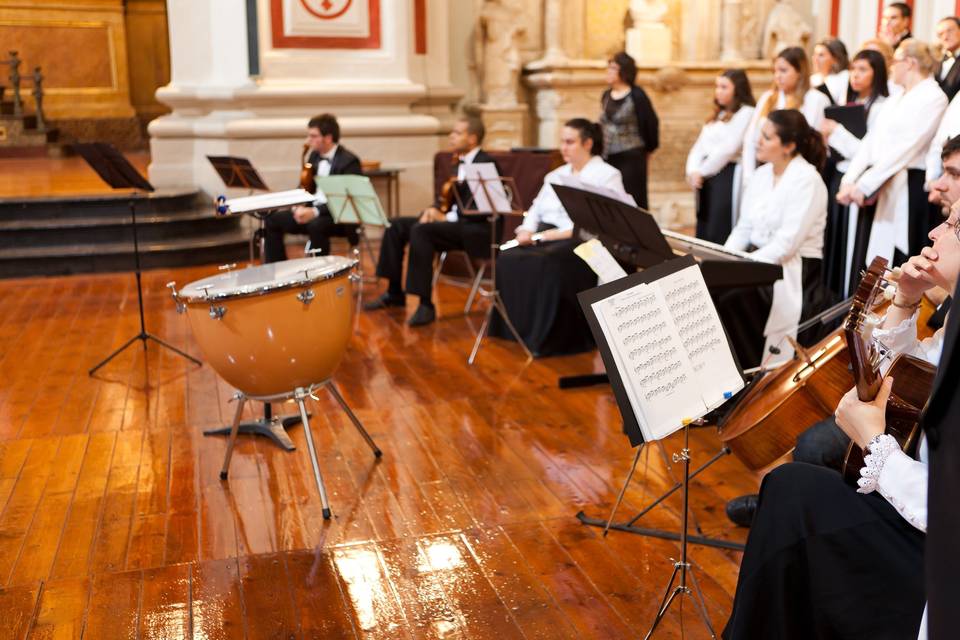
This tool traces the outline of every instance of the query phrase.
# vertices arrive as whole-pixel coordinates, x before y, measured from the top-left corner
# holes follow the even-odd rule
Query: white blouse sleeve
[[[687,157],[685,168],[685,175],[688,176],[700,169],[700,159],[706,155],[705,144],[704,140],[705,136],[706,124],[701,129],[699,134]]]
[[[756,170],[756,144],[759,138],[761,125],[764,118],[760,114],[764,111],[767,100],[775,100],[776,97],[772,91],[768,90],[761,97],[751,117],[743,137],[742,148],[742,176],[743,184],[746,185]]]
[[[908,163],[929,145],[932,136],[940,122],[940,118],[946,105],[946,98],[939,90],[921,105],[917,105],[917,114],[907,121],[898,122],[898,135],[889,137],[889,145],[875,153],[873,166],[863,172],[856,181],[861,192],[868,196],[877,192],[890,177],[907,167]]]
[[[750,239],[753,229],[753,221],[750,212],[750,204],[758,187],[756,182],[746,187],[743,196],[741,211],[742,212],[730,234],[724,244],[724,248],[740,251],[746,250],[750,243]]]
[[[804,96],[803,103],[800,110],[811,128],[818,129],[824,118],[825,109],[830,105],[830,99],[820,91],[815,89],[810,89]]]
[[[741,107],[724,126],[722,142],[714,146],[700,164],[699,173],[706,178],[714,176],[721,172],[727,164],[736,160],[744,143],[744,135],[753,117],[753,108]]]
[[[816,183],[820,179],[818,174],[811,172],[793,184],[789,198],[784,198],[781,217],[782,223],[767,244],[752,253],[757,259],[776,264],[782,264],[795,254],[806,240],[818,214],[826,214],[826,198],[819,198]],[[820,195],[825,195],[825,190],[822,190]]]
[[[931,142],[930,147],[925,159],[925,182],[928,183],[939,178],[943,170],[941,156],[943,146],[950,137],[960,132],[960,100],[954,99],[949,104],[943,116]]]
[[[877,481],[876,489],[898,512],[910,524],[922,532],[926,532],[927,524],[927,500],[928,468],[927,464],[913,459],[898,448],[887,455]]]
[[[847,130],[842,124],[838,123],[828,139],[828,144],[845,158],[851,160],[855,157],[863,141]]]
[[[897,326],[887,329],[876,329],[873,333],[873,338],[894,353],[911,355],[922,359],[933,364],[938,364],[941,356],[943,345],[943,329],[939,329],[930,337],[919,341],[916,328],[920,312],[915,312],[912,317],[905,319]]]
[[[537,231],[541,218],[540,209],[545,206],[545,203],[551,199],[552,186],[545,180],[541,188],[529,209],[525,212],[522,223],[517,227],[516,231],[525,230],[534,233]]]

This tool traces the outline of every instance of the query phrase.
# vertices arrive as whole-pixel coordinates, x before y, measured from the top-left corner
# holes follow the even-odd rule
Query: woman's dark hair
[[[822,168],[826,159],[827,151],[821,134],[809,125],[801,112],[793,109],[774,110],[766,117],[774,127],[782,145],[795,144],[796,149],[794,155],[800,155],[819,170]]]
[[[836,38],[825,38],[816,44],[827,49],[834,59],[834,63],[831,68],[831,73],[836,73],[848,69],[849,65],[849,57],[848,52],[843,42]]]
[[[748,77],[744,70],[740,69],[726,69],[719,75],[729,80],[733,84],[734,92],[732,103],[729,107],[723,107],[714,101],[715,111],[710,121],[718,119],[727,120],[743,106],[755,106],[756,102],[752,92],[752,88]]]
[[[564,126],[577,130],[581,141],[592,140],[593,144],[591,150],[591,156],[598,156],[603,154],[603,133],[600,125],[584,118],[574,118],[564,123]]]
[[[854,56],[853,61],[864,60],[869,64],[873,71],[873,80],[870,92],[870,103],[879,96],[887,97],[889,93],[886,61],[883,55],[877,51],[864,49],[860,51]]]
[[[628,85],[633,86],[635,83],[637,72],[637,67],[634,58],[625,52],[619,52],[612,56],[608,62],[619,65],[619,76],[622,81]]]

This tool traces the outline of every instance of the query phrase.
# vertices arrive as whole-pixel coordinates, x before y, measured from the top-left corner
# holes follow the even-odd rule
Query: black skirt
[[[847,264],[847,247],[849,224],[849,207],[836,202],[836,195],[840,188],[840,183],[844,174],[836,170],[835,166],[826,177],[826,181],[828,197],[827,206],[827,216],[824,237],[824,267],[823,272],[825,285],[840,298],[844,295]]]
[[[925,601],[923,562],[925,535],[907,523],[879,493],[861,495],[844,482],[837,471],[804,463],[791,463],[776,468],[763,480],[758,510],[749,535],[741,567],[731,616],[722,635],[725,640],[817,640],[824,639],[903,640],[917,638]]]
[[[526,345],[536,357],[587,352],[595,347],[593,337],[576,297],[577,293],[597,285],[597,276],[572,249],[582,242],[576,238],[530,246],[520,247],[503,252],[497,259],[497,286],[511,320]],[[509,339],[514,338],[498,313],[493,313],[489,335]]]
[[[766,339],[763,333],[772,305],[773,295],[773,284],[764,287],[738,288],[725,290],[714,296],[719,316],[732,342],[741,366],[747,368],[759,366],[768,355],[763,352]],[[803,301],[800,319],[801,323],[832,305],[837,300],[822,283],[822,260],[814,258],[802,258]],[[833,328],[819,324],[799,334],[797,340],[802,346],[809,346],[816,343]]]
[[[855,231],[854,242],[850,258],[850,272],[847,293],[849,295],[855,293],[863,273],[867,266],[867,252],[877,205],[871,204],[859,208]]]
[[[719,244],[723,244],[731,233],[733,224],[734,182],[736,167],[736,163],[729,163],[717,174],[704,180],[702,187],[697,191],[696,206],[696,237]]]
[[[633,197],[639,207],[645,210],[649,209],[648,196],[648,180],[647,153],[644,148],[639,147],[610,155],[606,158],[606,162],[620,171],[625,190]]]

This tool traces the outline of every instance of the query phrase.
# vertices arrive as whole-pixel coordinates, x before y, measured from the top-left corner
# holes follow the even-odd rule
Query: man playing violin
[[[927,443],[921,438],[917,461],[903,452],[892,437],[885,434],[885,412],[893,381],[888,376],[874,402],[861,402],[854,388],[843,397],[836,411],[836,425],[867,454],[867,465],[857,488],[848,485],[836,471],[822,466],[793,462],[777,468],[764,477],[758,506],[742,562],[732,613],[723,638],[913,638],[925,638],[923,557],[927,522]],[[921,295],[935,285],[954,292],[960,275],[960,138],[954,138],[943,147],[944,174],[934,185],[944,205],[951,205],[948,219],[928,234],[933,243],[903,264],[894,298],[882,324],[872,336],[891,351],[913,355],[938,365],[943,347],[944,329],[922,341],[917,338],[916,325]]]
[[[264,261],[268,263],[286,259],[284,240],[285,234],[309,235],[312,249],[318,250],[320,255],[330,255],[330,236],[346,237],[351,246],[358,245],[357,224],[335,224],[324,200],[319,200],[310,206],[296,206],[291,211],[274,213],[266,219],[265,233]],[[311,183],[316,176],[362,174],[360,158],[340,144],[340,129],[336,118],[330,114],[322,114],[312,118],[308,123],[306,144],[310,152],[304,168],[308,171],[307,181]]]
[[[491,230],[489,221],[482,217],[465,217],[460,211],[458,202],[469,203],[471,199],[470,190],[465,181],[464,165],[474,163],[495,163],[494,159],[480,148],[486,131],[479,116],[465,115],[456,121],[448,137],[451,151],[458,164],[454,170],[457,179],[439,194],[433,205],[422,211],[419,216],[401,217],[393,220],[384,233],[376,272],[377,276],[388,280],[388,289],[383,295],[365,305],[364,309],[371,310],[405,306],[405,294],[419,296],[419,306],[407,323],[413,327],[429,324],[435,320],[436,314],[432,299],[434,257],[439,252],[455,250],[466,251],[469,256],[480,258],[488,256]],[[409,243],[409,253],[405,292],[401,285],[404,249]]]

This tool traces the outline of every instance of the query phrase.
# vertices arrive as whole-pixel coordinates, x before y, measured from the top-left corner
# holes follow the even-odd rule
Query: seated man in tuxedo
[[[419,306],[407,323],[413,327],[429,324],[435,320],[436,315],[432,299],[432,285],[435,253],[460,249],[475,257],[479,258],[489,256],[490,222],[484,217],[466,217],[459,212],[458,198],[451,193],[450,202],[441,202],[441,196],[418,216],[402,217],[392,220],[383,237],[377,268],[377,276],[388,280],[388,291],[364,306],[368,310],[405,306],[405,294],[419,296]],[[472,199],[469,188],[464,180],[466,164],[494,162],[493,158],[480,148],[486,131],[482,121],[478,116],[460,116],[449,135],[450,148],[459,161],[455,186],[460,202],[469,203]],[[409,245],[409,252],[405,292],[401,285],[404,246]]]
[[[275,213],[267,218],[265,226],[265,240],[264,261],[268,263],[286,259],[284,235],[288,233],[309,235],[312,249],[318,249],[321,255],[330,255],[330,237],[335,235],[347,238],[352,247],[358,244],[357,224],[336,224],[324,202],[319,201],[310,206],[296,206],[291,211]],[[308,124],[307,144],[311,151],[307,161],[311,165],[313,176],[362,174],[360,158],[339,144],[340,130],[336,118],[330,114],[322,114],[311,119]]]

